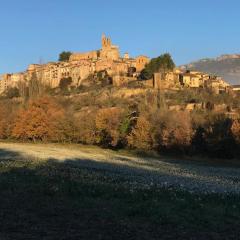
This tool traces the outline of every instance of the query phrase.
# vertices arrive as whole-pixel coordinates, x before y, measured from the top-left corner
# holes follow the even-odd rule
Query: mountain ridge
[[[181,68],[191,70],[195,70],[208,73],[211,74],[220,76],[228,82],[233,85],[240,84],[240,54],[224,54],[220,56],[215,58],[205,58],[195,61],[191,62],[191,63],[180,66]]]

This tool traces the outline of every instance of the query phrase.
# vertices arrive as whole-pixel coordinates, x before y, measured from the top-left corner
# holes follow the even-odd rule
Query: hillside
[[[217,75],[222,77],[227,81],[232,84],[240,84],[240,55],[234,54],[236,55],[223,55],[217,58],[209,59],[209,58],[198,60],[200,61],[193,62],[189,64],[183,66],[181,67],[186,68],[190,70],[195,70],[202,71],[208,73]]]

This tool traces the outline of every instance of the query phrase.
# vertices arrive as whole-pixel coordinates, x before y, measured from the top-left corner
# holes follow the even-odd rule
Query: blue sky
[[[221,54],[230,53],[240,53],[240,19],[239,15],[240,5],[239,0],[138,0],[40,0],[2,0],[0,7],[0,73],[22,71],[31,63],[47,62],[57,60],[59,53],[64,50],[77,51],[86,51],[101,48],[100,42],[101,34],[104,32],[111,37],[114,44],[119,45],[122,53],[128,51],[132,57],[142,54],[152,57],[157,56],[165,52],[170,52],[178,65],[206,57],[214,57]]]

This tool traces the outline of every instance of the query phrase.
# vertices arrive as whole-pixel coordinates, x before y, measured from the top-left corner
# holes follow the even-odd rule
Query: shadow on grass
[[[135,171],[134,177],[148,172],[132,167],[127,167],[127,172],[123,171],[122,167],[115,164],[93,162],[87,159],[67,159],[63,163],[51,158],[45,162],[35,162],[25,161],[19,153],[0,149],[0,239],[108,239],[236,239],[240,232],[239,228],[240,220],[240,200],[238,196],[230,196],[222,197],[218,195],[203,196],[164,188],[159,189],[151,188],[143,190],[134,189],[126,177]],[[116,169],[109,172],[109,168]]]

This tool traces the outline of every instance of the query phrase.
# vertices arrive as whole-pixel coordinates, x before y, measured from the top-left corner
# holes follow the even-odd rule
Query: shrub
[[[144,116],[140,116],[137,120],[137,121],[136,125],[130,134],[127,138],[128,144],[130,147],[139,149],[144,150],[148,150],[152,148],[152,144],[151,131],[151,126],[149,121]]]
[[[159,145],[159,150],[163,149],[168,150],[178,150],[183,151],[187,149],[190,145],[193,133],[190,115],[186,112],[168,112],[165,118],[162,118],[160,124],[159,128],[160,127],[158,135],[160,139]]]
[[[9,88],[7,89],[5,95],[7,96],[5,97],[11,99],[16,97],[20,97],[20,94],[18,88],[14,87]]]
[[[233,135],[233,136],[237,143],[240,143],[240,120],[238,119],[239,120],[234,120],[231,127],[231,131]]]
[[[119,144],[120,140],[120,129],[122,122],[124,118],[124,112],[122,109],[115,107],[111,107],[113,108],[107,108],[98,110],[96,117],[96,127],[98,131],[98,135],[99,137],[98,141],[101,145],[106,146],[116,147]]]
[[[89,111],[91,112],[85,111],[82,112],[76,116],[74,118],[75,133],[74,136],[76,140],[76,142],[79,142],[85,144],[95,144],[97,141],[97,134],[95,120],[96,115],[95,111]]]
[[[69,87],[70,86],[72,82],[72,78],[70,77],[66,78],[63,78],[60,80],[59,87],[60,88],[62,92],[64,92],[68,91]]]

